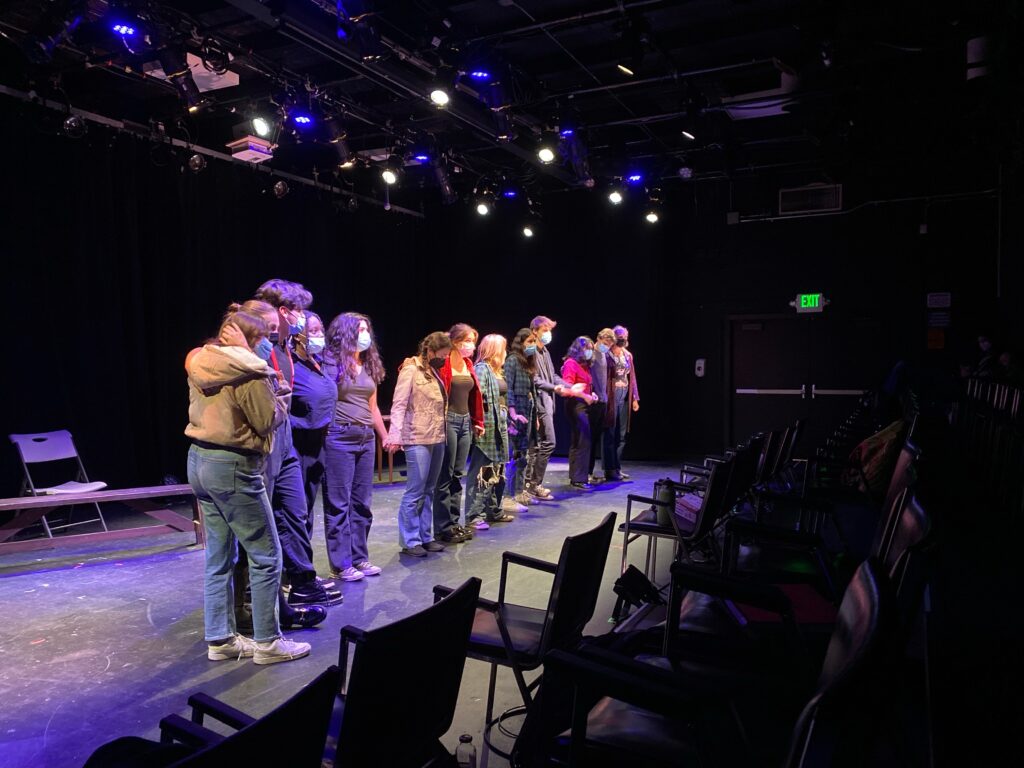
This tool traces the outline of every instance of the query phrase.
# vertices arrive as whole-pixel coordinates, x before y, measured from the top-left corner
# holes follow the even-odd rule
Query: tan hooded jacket
[[[276,373],[261,359],[244,347],[207,345],[190,354],[186,364],[189,387],[189,424],[184,431],[188,437],[215,445],[267,454],[271,451],[273,430],[287,418],[287,407],[284,398],[289,388],[276,386]]]

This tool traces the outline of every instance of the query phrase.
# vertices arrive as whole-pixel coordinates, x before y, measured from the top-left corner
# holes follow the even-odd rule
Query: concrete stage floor
[[[376,485],[374,495],[375,522],[369,539],[372,561],[383,568],[382,575],[342,586],[345,599],[318,628],[287,633],[314,645],[308,659],[261,667],[246,661],[207,661],[202,633],[203,552],[191,546],[192,534],[166,534],[75,549],[57,549],[4,556],[0,561],[0,696],[0,768],[79,766],[98,745],[121,735],[157,738],[159,718],[175,711],[187,716],[186,698],[200,689],[256,717],[273,708],[337,659],[340,628],[349,624],[368,629],[383,625],[428,606],[435,583],[456,586],[471,575],[482,578],[482,596],[496,599],[502,551],[508,550],[556,561],[564,536],[594,527],[607,511],[617,511],[622,522],[628,493],[650,495],[656,478],[679,475],[670,465],[628,464],[631,481],[601,485],[593,492],[569,491],[565,460],[554,460],[546,483],[555,493],[555,500],[536,506],[513,522],[494,526],[469,542],[423,560],[399,559],[396,511],[404,486],[397,475],[394,485]],[[472,660],[467,663],[453,726],[444,741],[453,752],[461,733],[473,734],[481,758],[488,666]],[[508,600],[537,607],[545,605],[552,580],[547,574],[517,568],[511,570]],[[586,633],[607,633],[614,600],[612,585],[619,574],[622,535],[614,535],[596,613]],[[496,713],[521,702],[510,671],[499,668]],[[411,650],[406,660],[410,687],[430,684],[431,664]],[[327,574],[320,503],[314,543],[318,572]],[[629,548],[630,561],[643,568],[643,540]],[[671,544],[661,542],[658,571],[667,571]],[[488,764],[499,768],[505,761],[491,754]]]

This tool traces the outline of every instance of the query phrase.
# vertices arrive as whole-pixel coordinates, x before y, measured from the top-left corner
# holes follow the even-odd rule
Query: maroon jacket
[[[472,362],[467,360],[467,369],[474,382],[474,386],[470,393],[469,402],[469,411],[472,423],[474,427],[484,428],[484,421],[481,389]],[[451,359],[449,355],[439,373],[446,390],[450,395],[452,376]]]

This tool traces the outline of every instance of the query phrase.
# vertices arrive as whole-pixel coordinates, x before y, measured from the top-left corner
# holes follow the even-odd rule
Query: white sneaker
[[[363,579],[365,574],[358,567],[351,566],[346,568],[336,575],[337,577],[346,582],[354,582]]]
[[[363,561],[354,565],[354,568],[365,576],[375,576],[380,574],[382,569],[368,561]]]
[[[487,530],[491,527],[488,522],[482,518],[479,518],[470,523],[468,527],[475,531],[483,531]]]
[[[287,640],[281,636],[272,641],[255,643],[255,651],[253,655],[253,662],[258,665],[265,665],[298,659],[308,655],[312,646],[308,643]]]
[[[237,634],[224,643],[208,645],[208,659],[215,661],[248,658],[253,657],[256,649],[256,642],[250,638]]]

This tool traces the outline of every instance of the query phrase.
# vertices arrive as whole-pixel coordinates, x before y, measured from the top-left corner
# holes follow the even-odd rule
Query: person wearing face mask
[[[426,557],[428,552],[439,552],[445,549],[444,544],[434,540],[431,530],[433,519],[432,507],[434,494],[444,457],[447,438],[446,415],[448,396],[439,372],[450,355],[452,344],[448,334],[434,331],[420,342],[419,355],[405,360],[400,369],[392,402],[389,435],[389,453],[404,450],[406,455],[407,477],[405,490],[398,511],[400,554],[414,557]]]
[[[537,417],[537,435],[535,443],[530,447],[527,457],[525,485],[527,493],[535,498],[543,500],[552,498],[551,490],[543,486],[548,463],[556,447],[556,437],[554,425],[554,396],[573,397],[576,393],[556,372],[548,348],[553,338],[552,332],[557,323],[546,316],[540,315],[531,320],[530,329],[536,336],[535,368],[534,381],[537,391],[537,398],[535,402]]]
[[[470,453],[465,517],[467,526],[476,531],[487,530],[492,523],[510,522],[516,519],[501,508],[505,484],[504,471],[508,453],[508,436],[507,383],[504,378],[503,367],[506,357],[507,340],[498,334],[488,334],[480,343],[474,368],[481,392],[484,418],[484,432],[474,436]]]
[[[598,400],[591,406],[591,449],[589,463],[589,481],[592,485],[602,482],[603,477],[598,477],[594,472],[598,455],[602,453],[604,431],[610,416],[609,407],[608,355],[614,343],[614,334],[611,328],[604,328],[597,333],[594,355],[590,369],[593,391]]]
[[[324,512],[327,549],[333,576],[349,583],[380,574],[381,569],[370,561],[367,540],[373,517],[371,510],[374,466],[376,454],[375,436],[379,437],[385,449],[389,448],[390,442],[377,402],[377,387],[386,375],[373,335],[370,319],[361,313],[345,312],[333,319],[328,328],[325,358],[328,374],[336,382],[337,400],[325,444],[325,477]]]
[[[322,355],[325,347],[325,334],[322,320],[316,313],[305,310],[305,329],[294,337],[294,384],[290,415],[294,446],[299,459],[307,511],[307,531],[312,538],[314,518],[314,505],[324,474],[324,445],[327,429],[334,411],[337,395],[336,383],[324,372]]]
[[[597,396],[593,392],[590,369],[594,356],[594,344],[588,336],[580,336],[575,339],[566,354],[561,373],[563,382],[577,395],[568,402],[566,415],[569,422],[571,439],[569,453],[569,466],[570,486],[577,490],[593,490],[593,485],[588,482],[589,467],[591,454],[591,424],[594,417],[593,407],[597,402]]]
[[[525,485],[526,456],[536,437],[535,403],[537,395],[534,380],[537,345],[536,335],[528,328],[521,328],[513,338],[503,368],[508,391],[508,428],[510,447],[510,454],[506,475],[507,487],[515,502],[523,507],[540,502],[526,492]]]
[[[278,428],[274,450],[267,459],[266,480],[284,557],[286,583],[290,585],[289,602],[298,605],[332,605],[341,602],[343,598],[332,582],[318,577],[313,564],[313,549],[300,459],[294,445],[291,420],[287,420]],[[277,339],[269,362],[288,385],[289,393],[286,398],[290,413],[292,406],[291,390],[294,386],[295,368],[292,350],[294,337],[305,330],[304,309],[312,303],[312,294],[300,284],[280,279],[265,281],[257,290],[255,300],[270,304],[276,314]]]
[[[293,660],[310,654],[310,644],[283,639],[278,611],[282,555],[262,470],[272,448],[277,427],[287,419],[287,405],[276,393],[278,377],[267,363],[271,353],[268,324],[259,314],[246,311],[234,304],[222,322],[221,333],[227,329],[242,340],[239,345],[225,345],[215,340],[191,352],[186,361],[189,389],[189,423],[184,432],[192,441],[188,457],[188,477],[203,512],[206,537],[204,589],[204,634],[210,661],[249,658],[262,665]],[[235,616],[232,574],[241,544],[251,575],[252,607],[252,639],[239,634]]]
[[[627,434],[630,428],[632,413],[639,410],[639,400],[635,364],[632,353],[628,350],[629,332],[624,326],[618,325],[613,330],[615,341],[608,356],[609,376],[609,408],[613,415],[607,420],[602,449],[604,471],[607,479],[617,481],[629,479],[629,475],[621,471],[621,462]]]
[[[448,393],[448,409],[446,419],[446,444],[445,455],[433,502],[434,531],[437,539],[445,543],[462,543],[473,538],[473,530],[460,524],[462,501],[462,479],[465,475],[467,462],[473,436],[482,434],[484,430],[483,408],[480,386],[471,362],[476,348],[477,331],[467,324],[457,323],[448,331],[453,347],[448,359],[439,372]]]

